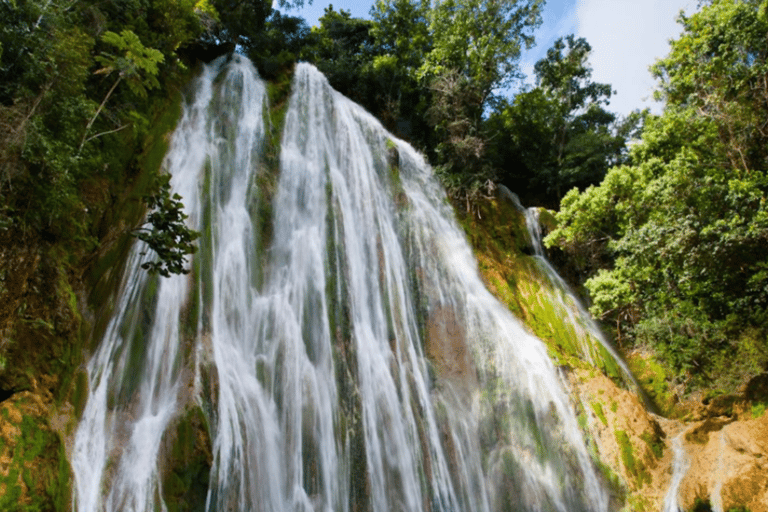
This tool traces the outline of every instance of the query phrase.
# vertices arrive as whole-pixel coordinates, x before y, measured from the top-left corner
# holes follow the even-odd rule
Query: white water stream
[[[264,85],[247,59],[236,57],[206,66],[196,85],[193,100],[186,107],[165,162],[175,192],[182,194],[191,225],[203,233],[190,276],[150,277],[139,268],[141,248],[134,249],[115,303],[115,313],[88,365],[90,393],[76,436],[73,466],[75,474],[74,508],[78,511],[165,511],[163,477],[169,428],[188,407],[201,406],[210,425],[212,464],[205,502],[194,506],[209,511],[508,511],[608,511],[608,497],[589,457],[564,382],[547,356],[546,349],[483,287],[471,251],[429,166],[410,146],[390,136],[372,116],[330,88],[324,77],[310,65],[297,65],[282,136],[278,178],[264,137],[270,125]],[[426,356],[430,346],[449,344],[448,362],[442,366]],[[450,366],[463,356],[467,362],[463,370]]]
[[[662,512],[682,512],[683,510],[678,504],[680,486],[690,466],[690,461],[687,456],[683,442],[686,432],[685,430],[672,439],[673,459],[673,472],[670,487],[665,497]]]
[[[554,268],[546,256],[543,247],[539,208],[524,208],[517,196],[502,185],[500,189],[502,196],[513,203],[525,216],[527,229],[530,237],[535,259],[553,286],[552,294],[547,299],[554,301],[559,315],[567,319],[567,323],[575,332],[574,338],[579,341],[581,356],[591,364],[608,363],[606,356],[610,359],[610,363],[615,363],[625,384],[645,401],[647,407],[651,405],[645,398],[637,381],[620,355],[607,339],[604,334],[591,315],[570,287]]]

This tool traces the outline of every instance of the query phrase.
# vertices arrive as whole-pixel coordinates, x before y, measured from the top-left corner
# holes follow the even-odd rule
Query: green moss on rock
[[[22,392],[3,402],[0,412],[0,492],[0,510],[25,512],[68,511],[70,503],[70,486],[71,472],[66,456],[63,443],[57,434],[53,432],[44,419],[45,406],[40,397],[28,392]]]
[[[638,489],[646,483],[650,483],[651,479],[650,475],[640,459],[635,456],[635,450],[628,435],[624,430],[616,429],[614,433],[617,442],[620,449],[621,460],[627,473],[635,479]]]
[[[558,365],[576,368],[589,368],[591,359],[603,373],[618,381],[622,377],[612,356],[594,339],[585,330],[575,326],[565,314],[557,297],[563,292],[554,286],[533,255],[532,243],[527,229],[525,215],[511,202],[500,198],[479,202],[471,213],[461,208],[456,208],[458,219],[473,247],[481,275],[488,289],[539,338],[548,346],[550,356]],[[550,212],[542,209],[543,222],[555,222]]]
[[[163,439],[163,453],[162,490],[164,502],[169,512],[194,511],[204,511],[212,463],[211,440],[208,422],[201,408],[193,405],[166,432]]]
[[[602,405],[599,401],[595,401],[590,403],[590,405],[596,415],[604,425],[607,425],[608,423],[607,419],[603,410]]]
[[[677,404],[677,398],[670,388],[670,382],[671,376],[668,371],[664,369],[652,355],[643,353],[637,351],[628,355],[627,360],[627,364],[632,372],[636,377],[639,384],[653,403],[664,416],[671,417],[676,417],[675,407]]]

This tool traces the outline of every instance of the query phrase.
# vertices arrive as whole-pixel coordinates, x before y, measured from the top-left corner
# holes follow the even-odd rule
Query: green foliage
[[[146,243],[150,249],[154,252],[158,259],[145,262],[140,266],[152,274],[157,273],[164,277],[169,277],[171,273],[176,274],[186,274],[190,271],[184,267],[187,256],[195,253],[197,248],[193,243],[201,234],[189,228],[184,221],[188,216],[183,213],[183,205],[180,194],[170,194],[170,175],[163,175],[158,178],[158,191],[151,195],[145,196],[144,200],[151,211],[147,217],[148,228],[141,227],[134,235]]]
[[[587,64],[591,48],[585,39],[571,35],[557,40],[545,58],[536,63],[537,87],[516,95],[511,103],[503,102],[490,117],[488,124],[495,143],[489,152],[503,182],[513,187],[526,201],[554,206],[564,192],[574,187],[585,188],[589,185],[599,183],[609,166],[622,160],[626,139],[642,119],[642,114],[634,113],[625,120],[617,121],[615,115],[604,109],[612,93],[610,85],[591,82],[591,67]]]
[[[31,0],[0,3],[0,44],[3,50],[0,61],[0,190],[5,199],[0,216],[2,226],[45,235],[47,240],[64,244],[81,253],[94,249],[97,217],[93,213],[104,211],[87,192],[97,182],[123,190],[130,181],[131,162],[142,152],[141,145],[150,125],[154,107],[166,93],[159,85],[174,82],[183,68],[175,51],[202,32],[196,4],[190,0],[171,2],[167,0],[130,1],[124,5]],[[118,88],[123,81],[128,87]]]
[[[352,17],[348,11],[335,11],[332,5],[324,9],[324,15],[319,19],[320,25],[312,28],[308,41],[301,54],[302,59],[315,63],[328,79],[331,85],[354,100],[365,104],[372,85],[369,78],[370,62],[375,55],[373,37],[370,32],[373,21]]]
[[[677,401],[669,385],[670,372],[659,364],[656,356],[636,352],[631,354],[627,358],[627,363],[632,373],[636,378],[642,388],[661,414],[667,417],[671,416],[674,412],[674,407]]]
[[[612,93],[610,85],[591,82],[591,68],[586,64],[591,48],[585,38],[577,38],[572,34],[563,38],[559,38],[547,52],[547,56],[536,63],[534,68],[538,86],[560,100],[570,110],[588,105],[605,103],[609,100]]]
[[[475,84],[483,106],[495,88],[508,85],[517,72],[517,64],[522,48],[533,45],[532,30],[541,23],[540,12],[542,0],[516,0],[512,1],[486,0],[443,0],[437,3],[428,11],[429,31],[432,36],[432,49],[417,73],[424,78],[438,77],[450,72],[456,72]]]
[[[158,72],[158,65],[163,61],[164,57],[160,51],[152,48],[146,48],[135,33],[129,30],[124,30],[119,34],[109,31],[105,32],[101,38],[104,43],[114,46],[118,51],[117,55],[104,51],[94,59],[103,67],[95,73],[108,75],[116,71],[121,79],[125,80],[133,93],[143,97],[147,96],[147,89],[158,87],[159,83],[156,77]]]
[[[298,18],[283,17],[273,11],[273,2],[269,0],[207,0],[203,2],[198,2],[198,10],[203,16],[206,21],[207,27],[199,42],[204,46],[224,46],[229,51],[238,50],[246,54],[258,54],[262,51],[258,47],[265,41],[265,33],[272,31],[272,35],[267,35],[266,40],[274,39],[277,34],[274,31],[276,27],[287,27],[285,42],[290,42],[290,33],[295,32],[291,26],[291,21],[286,25],[282,23],[287,20],[298,20]],[[279,0],[275,6],[283,8],[300,7],[304,4],[303,0]],[[268,26],[270,18],[272,27]]]
[[[410,0],[393,0],[389,2],[382,0],[378,0],[371,10],[371,15],[373,22],[370,31],[376,45],[382,53],[376,57],[377,61],[372,65],[376,69],[389,68],[396,74],[389,87],[400,86],[406,77],[412,79],[416,78],[417,73],[422,64],[424,57],[430,50],[432,45],[427,18],[427,4]]]
[[[434,144],[434,131],[427,121],[426,111],[431,101],[431,92],[419,79],[418,72],[432,46],[427,16],[429,11],[427,3],[416,0],[378,0],[371,10],[372,24],[370,31],[374,44],[375,54],[369,63],[368,74],[373,86],[369,101],[365,105],[372,112],[393,132],[430,151]]]
[[[147,97],[147,90],[160,86],[156,76],[158,72],[158,64],[163,61],[164,57],[162,53],[156,49],[144,47],[137,35],[129,30],[124,30],[119,34],[109,31],[102,35],[102,41],[117,48],[118,54],[103,52],[94,59],[103,67],[94,73],[108,75],[117,71],[118,77],[106,94],[86,126],[78,150],[78,157],[84,144],[100,136],[119,131],[128,126],[128,123],[115,129],[109,130],[87,138],[90,129],[106,103],[121,81],[126,81],[132,93],[143,98]],[[129,116],[134,121],[144,121],[139,114],[130,111]]]
[[[756,168],[764,168],[768,150],[768,128],[765,124],[765,113],[768,109],[768,83],[765,78],[768,73],[768,48],[765,43],[765,35],[768,30],[767,6],[764,0],[716,0],[691,17],[681,15],[680,21],[684,31],[680,38],[672,43],[669,55],[657,63],[653,70],[662,83],[659,95],[675,108],[696,110],[697,114],[713,123],[717,128],[717,138],[722,145],[721,149],[734,171],[741,174]]]
[[[684,31],[667,58],[656,65],[667,106],[662,116],[646,118],[642,141],[631,149],[629,164],[611,169],[601,184],[579,193],[573,190],[563,198],[558,216],[559,226],[547,237],[547,245],[558,245],[577,258],[591,277],[586,284],[592,298],[592,312],[600,318],[610,319],[622,341],[654,347],[679,380],[695,388],[718,380],[718,372],[728,368],[726,354],[737,355],[739,360],[731,360],[731,372],[747,371],[726,384],[734,390],[738,382],[764,370],[765,357],[749,364],[760,351],[745,348],[765,345],[765,327],[768,311],[768,256],[763,249],[768,238],[766,143],[753,123],[768,116],[768,104],[762,99],[758,77],[766,74],[764,39],[768,26],[757,3],[720,0],[703,7],[699,13],[683,18]],[[734,78],[726,78],[721,66],[734,67]]]
[[[310,34],[309,29],[302,18],[282,15],[279,11],[272,11],[271,15],[266,19],[263,30],[252,36],[253,43],[247,53],[258,68],[261,75],[267,79],[272,80],[280,79],[281,75],[291,69],[307,42]]]
[[[518,75],[518,61],[522,47],[530,47],[533,42],[532,30],[541,23],[539,0],[517,0],[513,2],[500,2],[496,0],[445,0],[436,4],[427,14],[433,46],[418,71],[421,80],[430,86],[433,96],[428,113],[429,122],[434,127],[439,142],[436,147],[436,162],[439,174],[453,197],[478,196],[487,182],[495,178],[494,171],[485,160],[489,136],[484,129],[483,115],[486,108],[490,106],[495,89],[509,85]]]
[[[660,357],[676,371],[691,376],[695,384],[705,384],[711,364],[710,357],[728,347],[727,334],[721,325],[712,322],[708,317],[690,303],[678,302],[673,310],[653,312],[649,318],[642,319],[634,328],[635,342],[648,346],[655,347]]]

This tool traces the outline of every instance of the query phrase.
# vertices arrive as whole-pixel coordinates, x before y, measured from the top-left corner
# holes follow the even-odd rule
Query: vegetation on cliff
[[[582,191],[572,190],[563,200],[558,217],[560,225],[547,239],[549,246],[560,245],[590,278],[585,283],[593,303],[592,312],[613,326],[617,341],[625,347],[651,347],[688,391],[709,386],[731,391],[768,367],[767,321],[768,317],[768,261],[764,248],[768,238],[768,165],[768,132],[764,123],[768,113],[768,66],[765,37],[768,31],[767,2],[722,0],[713,2],[689,17],[681,16],[684,32],[672,45],[670,54],[654,67],[666,105],[663,115],[647,117],[641,141],[632,148],[627,164],[611,169],[601,184]]]
[[[68,477],[62,444],[49,425],[54,412],[78,405],[83,392],[76,373],[93,320],[84,307],[89,292],[99,298],[120,269],[103,270],[123,253],[128,235],[141,224],[145,207],[164,200],[177,226],[184,220],[180,202],[156,179],[183,87],[195,64],[236,48],[253,58],[263,76],[285,80],[285,71],[298,59],[313,61],[338,89],[376,114],[389,129],[425,150],[455,199],[477,199],[494,183],[509,183],[526,201],[561,208],[548,243],[565,251],[575,280],[585,284],[596,316],[604,320],[623,349],[650,348],[656,353],[647,383],[665,412],[672,406],[662,378],[669,375],[689,391],[708,387],[733,392],[750,377],[768,370],[768,212],[765,201],[768,190],[768,90],[765,35],[768,31],[768,1],[713,0],[689,17],[682,16],[683,33],[655,68],[666,109],[659,117],[640,112],[621,120],[606,109],[612,87],[591,81],[588,42],[571,36],[560,39],[536,68],[537,85],[505,99],[497,91],[517,78],[520,50],[533,42],[541,1],[447,0],[430,7],[412,0],[379,0],[367,21],[330,9],[311,31],[300,18],[282,15],[267,2],[137,0],[117,2],[19,0],[0,4],[0,269],[0,389],[13,397],[4,409],[12,414],[3,424],[20,431],[17,449],[6,444],[1,451],[16,465],[2,480],[19,505],[60,510]],[[477,218],[493,218],[509,205],[478,203],[463,221],[475,245],[488,285],[550,345],[560,364],[577,366],[576,350],[546,304],[534,299],[543,283],[516,280],[516,271],[534,266],[527,257],[511,250],[527,251],[520,225],[479,226]],[[168,445],[180,453],[179,465],[194,464],[193,476],[169,468],[169,492],[186,501],[190,486],[205,478],[209,456],[197,446]],[[178,239],[183,252],[170,255],[176,266],[149,265],[162,274],[179,270],[194,234]],[[588,405],[602,424],[610,405]],[[634,467],[632,448],[622,451],[624,466]],[[29,399],[41,405],[15,416]],[[617,374],[607,358],[601,364],[605,374]],[[159,219],[160,242],[171,230]],[[641,140],[628,150],[626,141],[642,133]],[[266,226],[271,221],[267,209],[259,212]],[[630,446],[616,430],[617,443]],[[196,429],[202,419],[190,416]]]

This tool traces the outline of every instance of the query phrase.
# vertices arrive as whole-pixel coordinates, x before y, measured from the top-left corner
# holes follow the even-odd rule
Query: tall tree
[[[117,77],[87,124],[78,149],[78,154],[82,149],[84,144],[100,135],[114,132],[124,127],[106,131],[88,138],[89,132],[94,122],[117,87],[122,81],[126,82],[133,93],[146,98],[147,90],[159,86],[157,78],[158,66],[164,59],[164,55],[157,49],[144,47],[136,34],[129,30],[124,30],[119,34],[107,30],[103,35],[101,40],[117,48],[118,53],[114,54],[106,51],[96,57],[96,61],[103,66],[95,73],[107,75],[117,72]]]
[[[374,56],[373,37],[371,31],[372,21],[352,17],[349,11],[335,11],[332,5],[324,9],[324,15],[319,19],[320,25],[313,28],[306,45],[302,51],[301,58],[315,63],[326,76],[331,84],[341,92],[359,103],[367,104],[371,88],[368,74],[370,63]]]
[[[715,1],[701,12],[689,17],[681,13],[680,18],[685,33],[677,40],[672,42],[670,54],[654,66],[653,72],[660,81],[659,97],[676,109],[688,109],[713,122],[718,128],[718,137],[732,167],[746,173],[756,167],[764,167],[768,153],[768,119],[764,115],[768,108],[768,37],[766,33],[768,0],[745,0],[740,2]]]
[[[765,323],[768,318],[768,257],[764,249],[768,243],[768,165],[764,130],[768,112],[766,76],[767,1],[715,0],[690,17],[680,16],[684,31],[655,69],[661,80],[661,93],[667,102],[663,116],[648,118],[641,143],[632,148],[630,164],[611,169],[602,183],[583,192],[572,191],[563,198],[558,218],[560,225],[547,239],[547,244],[558,244],[584,263],[591,276],[586,284],[593,301],[592,312],[614,324],[624,343],[648,344],[657,350],[682,381],[694,386],[710,384],[725,375],[733,379],[717,385],[734,388],[741,379],[768,369],[768,348]]]
[[[541,0],[441,0],[428,12],[429,30],[433,40],[432,47],[419,71],[420,78],[431,86],[433,96],[429,116],[440,141],[437,147],[437,168],[452,193],[461,195],[478,193],[484,183],[494,179],[494,173],[484,160],[487,142],[483,129],[483,115],[493,96],[494,90],[507,85],[519,75],[519,59],[522,49],[533,45],[533,31],[541,22],[540,12]]]
[[[421,76],[427,78],[438,77],[450,72],[456,72],[469,81],[475,83],[483,106],[495,89],[506,86],[518,76],[518,64],[522,49],[530,47],[534,43],[533,30],[541,24],[540,10],[543,0],[441,0],[436,2],[427,15],[433,41],[432,48],[420,70]]]
[[[585,39],[570,35],[556,41],[545,58],[535,64],[536,88],[517,94],[511,104],[505,104],[492,115],[489,126],[494,132],[496,142],[492,154],[497,166],[504,170],[499,174],[503,181],[523,195],[539,203],[555,206],[564,192],[573,187],[584,188],[589,185],[599,183],[608,168],[620,158],[625,144],[625,135],[641,119],[638,113],[618,123],[615,115],[605,109],[613,92],[610,85],[593,82],[588,58],[592,48]]]
[[[376,53],[371,62],[371,76],[374,77],[376,94],[372,101],[379,106],[379,117],[389,129],[419,145],[426,146],[431,145],[432,136],[430,127],[426,123],[426,109],[430,100],[429,90],[420,85],[418,71],[432,47],[432,38],[429,31],[427,15],[429,11],[427,3],[419,0],[378,0],[371,10],[373,23],[371,27]]]

